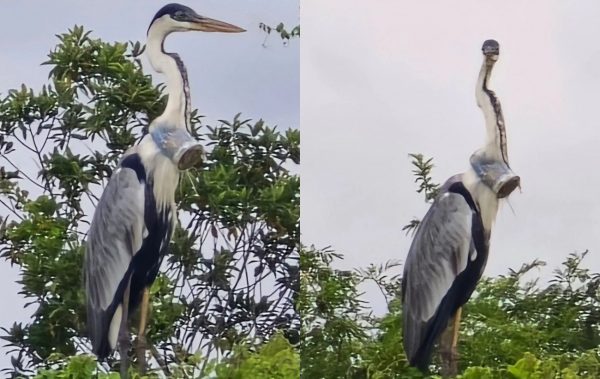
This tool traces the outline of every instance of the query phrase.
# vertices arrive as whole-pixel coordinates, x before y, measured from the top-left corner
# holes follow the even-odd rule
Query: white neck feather
[[[496,194],[486,185],[482,182],[473,169],[470,168],[463,174],[462,181],[466,188],[470,193],[480,212],[485,230],[489,232],[493,225],[497,214],[499,201]]]
[[[184,84],[182,76],[175,59],[167,54],[163,50],[163,42],[167,35],[171,33],[172,29],[168,22],[156,21],[151,27],[148,34],[146,51],[149,61],[155,71],[165,74],[167,78],[166,83],[167,83],[168,101],[164,113],[155,120],[158,121],[167,121],[179,127],[185,128],[186,122],[185,118],[186,116],[185,111],[186,101],[184,93]]]
[[[164,155],[154,141],[151,135],[144,136],[140,143],[132,148],[139,155],[147,173],[147,178],[156,178],[153,181],[153,190],[158,208],[162,208],[175,205],[175,193],[179,180],[179,170],[170,158]]]
[[[488,90],[489,82],[493,65],[488,66],[485,57],[478,78],[476,88],[476,95],[477,105],[481,108],[485,120],[487,136],[485,145],[483,151],[488,158],[499,160],[504,160],[508,165],[508,158],[504,152],[506,151],[506,139],[504,121],[499,101],[492,90]]]

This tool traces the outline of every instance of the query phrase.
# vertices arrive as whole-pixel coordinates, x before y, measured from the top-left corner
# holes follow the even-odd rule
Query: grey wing
[[[404,345],[408,358],[412,361],[424,342],[428,321],[433,317],[444,297],[448,292],[455,278],[466,268],[472,246],[472,223],[473,213],[468,203],[462,195],[451,192],[447,192],[439,197],[430,209],[420,224],[406,259],[403,278],[403,313]]]
[[[141,246],[144,232],[144,202],[145,184],[139,181],[135,172],[128,168],[119,168],[112,176],[97,206],[88,235],[84,265],[84,275],[87,300],[87,320],[90,337],[94,346],[94,351],[98,350],[108,337],[109,342],[113,350],[116,343],[116,336],[115,331],[111,331],[113,335],[106,335],[111,324],[113,314],[106,315],[107,309],[113,301],[119,284],[125,275],[133,255],[138,251]]]

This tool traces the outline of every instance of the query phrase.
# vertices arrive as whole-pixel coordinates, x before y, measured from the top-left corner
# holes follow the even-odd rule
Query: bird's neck
[[[153,193],[156,200],[157,209],[165,209],[173,205],[175,200],[175,193],[179,180],[180,175],[176,165],[172,161],[155,142],[151,134],[148,134],[142,138],[139,144],[134,147],[136,153],[140,156],[141,160],[145,167],[148,179],[152,184]]]
[[[506,134],[504,120],[500,102],[493,91],[488,88],[491,74],[494,65],[484,59],[477,81],[476,92],[477,103],[483,113],[485,121],[487,135],[486,144],[482,150],[489,159],[503,160],[508,165]]]
[[[463,174],[462,181],[463,183],[473,198],[479,209],[484,227],[485,231],[490,231],[494,223],[497,214],[499,201],[496,195],[489,186],[483,183],[475,171],[471,167]]]
[[[191,103],[187,72],[183,63],[177,54],[165,52],[163,46],[164,40],[169,32],[164,26],[158,25],[149,29],[147,44],[147,55],[150,63],[155,71],[162,73],[167,77],[166,84],[168,99],[166,107],[162,115],[157,119],[163,119],[172,123],[182,128],[190,129],[190,121]]]

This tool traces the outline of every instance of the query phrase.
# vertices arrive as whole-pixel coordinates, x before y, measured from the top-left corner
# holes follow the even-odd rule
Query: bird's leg
[[[138,333],[137,344],[137,351],[139,370],[142,375],[145,373],[146,367],[146,354],[147,344],[145,334],[145,330],[147,319],[148,308],[149,302],[149,289],[145,288],[143,292],[143,296],[140,311],[140,321]]]
[[[122,315],[119,333],[119,350],[121,363],[120,366],[120,373],[121,379],[128,379],[128,354],[130,346],[130,338],[127,324],[128,316],[128,312],[130,289],[130,281],[129,281],[125,290],[123,298],[122,307]]]
[[[456,376],[458,372],[458,354],[457,347],[458,337],[462,308],[458,308],[450,324],[441,336],[440,343],[440,351],[442,371],[441,369],[442,377],[447,378]]]
[[[457,345],[459,333],[460,324],[462,312],[462,307],[459,307],[454,317],[453,326],[453,335],[451,347],[453,353],[457,360],[458,356]]]

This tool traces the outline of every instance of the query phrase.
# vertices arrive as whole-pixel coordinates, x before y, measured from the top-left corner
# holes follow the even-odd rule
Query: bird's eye
[[[177,11],[175,12],[173,17],[176,19],[182,19],[184,15],[185,14],[181,11]]]

